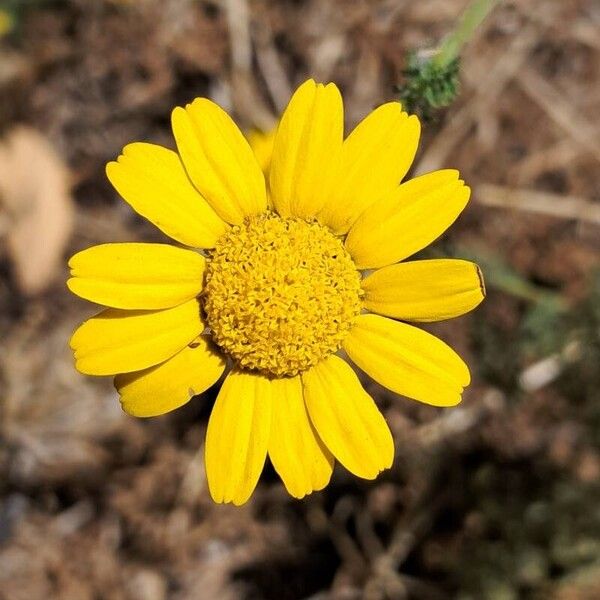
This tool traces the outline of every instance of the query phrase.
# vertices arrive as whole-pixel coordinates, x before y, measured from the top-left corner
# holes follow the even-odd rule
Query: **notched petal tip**
[[[211,498],[215,504],[224,505],[232,505],[238,507],[242,506],[248,502],[252,496],[252,492],[248,495],[245,494],[241,496],[225,496],[225,494],[216,492],[209,487],[209,494]]]
[[[128,405],[119,397],[120,406],[123,412],[129,416],[139,419],[148,419],[159,415],[154,415],[141,413],[137,412],[134,408]]]
[[[66,286],[70,292],[76,295],[78,295],[76,289],[76,282],[77,278],[73,276],[70,276],[66,281]],[[70,274],[73,275],[73,273]]]
[[[80,253],[81,252],[77,252],[70,257],[67,262],[67,266],[68,266],[71,271],[75,268],[75,264],[77,260],[77,258]]]
[[[299,492],[293,492],[288,488],[285,489],[292,497],[298,500],[301,500],[306,498],[325,489],[330,482],[330,478],[323,484],[315,485]]]
[[[232,504],[237,507],[239,507],[247,503],[251,496],[252,495],[240,498],[234,498],[229,502]]]
[[[330,90],[339,93],[339,89],[336,83],[334,82],[328,82],[323,84],[323,83],[317,85],[323,86],[322,87],[326,90]]]
[[[99,375],[82,366],[82,361],[78,360],[76,360],[74,364],[75,369],[82,375],[99,377],[101,375]]]
[[[465,203],[469,202],[469,201],[471,197],[472,190],[471,189],[467,184],[466,186],[464,180],[459,180],[460,184],[464,187],[464,192],[466,195]]]
[[[412,124],[420,129],[421,127],[421,122],[419,118],[416,114],[410,114],[404,111],[403,110],[403,114],[407,116],[407,120]]]
[[[112,178],[115,172],[115,169],[119,169],[120,162],[118,162],[122,159],[122,155],[119,155],[116,160],[108,162],[105,166],[105,175],[112,184]]]
[[[150,144],[146,142],[137,141],[135,142],[130,142],[124,146],[121,153],[120,158],[129,156],[133,153],[149,145]]]
[[[459,381],[459,383],[462,387],[459,398],[457,404],[462,401],[462,395],[467,387],[471,384],[472,379],[470,370],[468,366],[460,356],[459,357],[462,361],[464,367],[464,371],[462,377]]]
[[[188,109],[192,106],[188,104],[184,107],[180,106],[176,106],[171,112],[171,117],[170,121],[172,130],[175,138],[177,138],[177,132],[181,131],[188,126],[189,120],[189,116]],[[181,155],[181,151],[178,151],[179,155]]]
[[[196,109],[201,109],[205,107],[211,108],[216,107],[222,111],[226,112],[219,104],[208,98],[204,97],[196,97],[189,103],[184,106],[186,111],[193,108]]]
[[[187,103],[185,107],[179,106],[174,107],[171,112],[171,121],[175,118],[184,117],[186,114],[186,109],[192,105]]]

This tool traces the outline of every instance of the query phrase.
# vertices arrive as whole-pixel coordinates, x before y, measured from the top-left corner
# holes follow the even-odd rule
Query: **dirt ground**
[[[464,51],[459,99],[426,125],[413,174],[444,167],[458,168],[473,191],[472,202],[455,227],[427,253],[472,258],[483,266],[489,297],[474,314],[430,328],[460,351],[472,368],[473,382],[460,406],[449,411],[416,404],[364,381],[386,415],[397,445],[394,467],[372,483],[357,480],[338,467],[328,488],[300,502],[288,497],[271,467],[267,468],[251,501],[241,508],[213,505],[207,493],[202,456],[204,435],[216,388],[168,416],[138,421],[122,413],[110,380],[76,374],[67,342],[73,328],[94,309],[66,292],[67,256],[100,241],[161,240],[161,234],[136,216],[108,185],[103,168],[129,141],[146,140],[173,146],[168,124],[172,107],[206,95],[220,102],[246,128],[269,128],[296,85],[308,76],[337,82],[345,97],[348,128],[379,103],[396,97],[409,50],[434,45],[452,26],[467,0],[62,0],[13,0],[0,3],[13,20],[0,43],[0,600],[324,600],[328,599],[593,600],[600,598],[600,117],[600,2],[596,0],[523,0],[502,2]]]

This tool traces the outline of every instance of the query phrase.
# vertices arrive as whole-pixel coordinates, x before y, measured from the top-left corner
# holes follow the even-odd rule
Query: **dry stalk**
[[[591,201],[586,199],[573,196],[566,196],[542,191],[518,189],[490,184],[482,184],[477,187],[475,196],[478,203],[487,206],[529,212],[559,218],[571,219],[576,221],[600,225],[600,204]]]
[[[540,106],[549,117],[553,121],[579,144],[592,154],[600,162],[600,143],[596,126],[585,119],[568,98],[553,85],[540,75],[532,67],[525,66],[519,72],[517,79],[520,86],[526,94]]]

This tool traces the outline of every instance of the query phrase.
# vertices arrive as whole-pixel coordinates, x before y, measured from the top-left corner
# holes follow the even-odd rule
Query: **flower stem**
[[[470,4],[463,13],[454,31],[447,35],[441,43],[434,59],[437,66],[442,68],[448,65],[457,58],[464,44],[470,40],[477,28],[500,0],[472,0]]]

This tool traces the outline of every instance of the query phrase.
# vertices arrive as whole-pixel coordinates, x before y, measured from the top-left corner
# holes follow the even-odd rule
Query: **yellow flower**
[[[283,115],[273,143],[268,204],[264,175],[249,145],[229,116],[213,102],[202,98],[172,112],[172,125],[178,153],[149,143],[131,143],[107,169],[108,178],[133,209],[187,249],[163,244],[129,243],[104,244],[81,251],[70,260],[72,275],[67,284],[76,295],[109,307],[80,326],[71,339],[78,371],[92,375],[113,375],[125,411],[134,416],[153,416],[178,408],[219,380],[228,362],[233,365],[220,390],[208,424],[205,448],[205,462],[210,493],[215,501],[243,504],[253,492],[268,455],[289,493],[298,498],[327,486],[335,459],[356,476],[371,480],[393,463],[394,447],[390,430],[371,397],[362,388],[352,368],[335,353],[343,349],[360,369],[394,392],[437,406],[455,406],[470,378],[468,368],[453,350],[431,334],[406,323],[435,321],[460,315],[474,308],[485,296],[478,266],[462,260],[403,261],[435,240],[458,216],[468,201],[469,191],[455,170],[442,170],[399,184],[415,157],[420,129],[418,118],[406,115],[395,101],[376,108],[344,141],[342,97],[334,84],[322,85],[309,80],[296,91]]]

